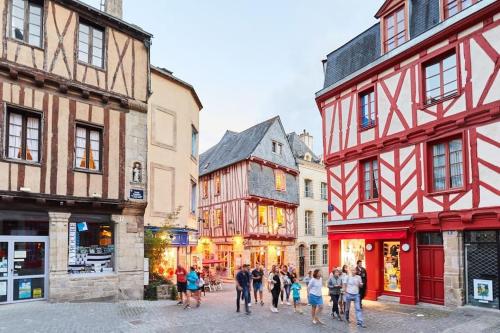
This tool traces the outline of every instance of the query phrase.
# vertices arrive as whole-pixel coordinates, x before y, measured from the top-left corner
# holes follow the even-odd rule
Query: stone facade
[[[454,307],[463,305],[465,300],[465,294],[464,290],[465,286],[464,281],[464,258],[463,233],[459,231],[450,231],[446,232],[443,232],[443,242],[445,258],[444,265],[444,279],[445,301],[445,306]]]

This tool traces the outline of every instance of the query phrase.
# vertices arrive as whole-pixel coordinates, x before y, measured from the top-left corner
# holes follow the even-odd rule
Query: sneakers
[[[261,306],[264,306],[264,302],[262,301],[260,302]]]
[[[278,308],[275,308],[275,312],[278,313],[279,313],[279,312]]]
[[[363,323],[357,323],[357,326],[363,328],[367,328],[367,326]]]
[[[290,302],[287,301],[286,303],[289,307],[291,305]]]
[[[248,306],[251,307],[252,305],[252,303],[248,303]]]
[[[176,304],[178,305],[182,305],[183,303],[184,302],[180,301]]]
[[[284,305],[284,303],[285,302],[281,301],[281,305]]]

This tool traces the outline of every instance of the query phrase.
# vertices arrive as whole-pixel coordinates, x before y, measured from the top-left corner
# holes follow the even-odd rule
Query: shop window
[[[306,210],[304,213],[304,219],[305,235],[312,235],[313,233],[313,212],[311,211]]]
[[[309,198],[313,198],[313,184],[312,180],[306,179],[304,181],[304,197]]]
[[[207,181],[206,179],[202,181],[202,190],[203,198],[208,198],[208,179]]]
[[[395,292],[399,293],[401,291],[400,278],[400,242],[383,242],[384,268],[384,290],[390,292]]]
[[[365,266],[365,239],[347,239],[345,240],[341,240],[341,260],[342,264],[348,265],[350,267],[356,266],[358,260],[362,260],[363,266]]]
[[[79,222],[69,222],[69,253],[68,257],[69,267],[68,266],[69,273],[100,273],[113,272],[115,255],[114,246],[114,227],[112,223],[88,222],[81,221]]]
[[[316,261],[316,255],[317,245],[311,245],[310,248],[310,266],[315,266],[317,264]]]
[[[220,195],[221,191],[221,179],[220,175],[216,175],[214,179],[215,187],[215,195]]]
[[[268,215],[268,210],[267,206],[259,206],[258,209],[258,213],[259,225],[263,225],[263,226],[267,225]]]
[[[275,141],[272,141],[272,152],[278,155],[281,155],[282,153],[282,144]]]
[[[322,265],[324,266],[328,265],[328,246],[327,244],[323,244],[322,247]]]
[[[378,159],[370,159],[372,160],[361,161],[362,173],[362,188],[363,186],[362,197],[363,201],[375,200],[379,198],[379,174]]]
[[[444,8],[445,18],[451,17],[475,3],[479,1],[480,0],[443,0],[444,2]]]
[[[327,229],[328,217],[328,213],[322,213],[321,219],[322,227],[322,235],[325,236],[327,235]]]
[[[36,47],[42,47],[43,5],[43,0],[12,0],[11,14],[11,18],[10,22],[11,26],[11,38],[15,39]]]
[[[103,69],[104,65],[103,59],[104,57],[104,29],[99,27],[94,26],[86,22],[79,22],[78,49],[78,60],[84,63],[92,65]]]
[[[430,148],[431,159],[432,191],[440,191],[461,188],[464,186],[463,152],[462,148],[463,144],[461,137],[432,144]]]
[[[327,183],[323,182],[321,184],[321,199],[323,200],[327,200]]]
[[[277,191],[286,191],[286,176],[283,170],[275,170],[275,187]]]
[[[205,228],[209,228],[210,224],[210,211],[208,210],[204,210],[203,213],[203,227]]]
[[[405,42],[407,39],[406,26],[405,7],[403,6],[396,10],[392,13],[384,17],[384,48],[385,52],[389,52]]]
[[[278,226],[282,227],[285,226],[285,212],[283,208],[276,207],[276,219]]]
[[[373,87],[369,90],[364,92],[359,95],[359,112],[360,130],[370,129],[376,125],[375,110],[375,93]]]
[[[12,159],[38,163],[40,160],[40,139],[41,133],[40,129],[41,117],[38,113],[30,112],[10,107],[7,108],[7,122],[8,122],[6,139],[6,157]]]
[[[100,159],[102,148],[101,144],[102,142],[102,130],[97,128],[83,125],[77,125],[76,128],[75,155],[75,167],[79,169],[84,169],[92,171],[97,171],[101,170],[101,157]]]
[[[222,222],[223,216],[222,209],[216,209],[215,212],[215,225],[218,226],[222,226]]]
[[[424,71],[423,75],[425,79],[425,104],[432,104],[448,97],[454,96],[458,94],[458,79],[457,60],[456,53],[452,52],[431,61],[423,66]]]

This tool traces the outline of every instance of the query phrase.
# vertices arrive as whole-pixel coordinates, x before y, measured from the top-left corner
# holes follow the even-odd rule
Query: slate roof
[[[328,55],[325,71],[324,89],[340,81],[346,77],[381,57],[381,47],[380,24],[379,22]],[[427,31],[439,23],[439,0],[410,0],[410,9],[409,28],[410,38],[413,38]]]
[[[296,158],[304,159],[304,157],[308,152],[312,157],[311,161],[316,163],[320,163],[321,161],[320,157],[314,154],[314,153],[300,138],[295,132],[294,132],[287,134],[287,137],[291,148],[293,153]]]
[[[231,131],[227,131],[218,143],[200,155],[199,168],[199,175],[202,176],[217,170],[249,158],[270,127],[280,117],[274,117],[270,119],[249,128],[239,133]]]

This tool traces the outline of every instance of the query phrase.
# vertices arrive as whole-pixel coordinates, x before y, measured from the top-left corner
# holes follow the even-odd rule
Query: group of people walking
[[[177,279],[177,290],[179,294],[180,299],[177,305],[183,305],[185,309],[191,308],[191,297],[196,301],[196,307],[199,307],[201,304],[201,293],[205,284],[204,279],[203,272],[201,271],[195,266],[190,267],[190,271],[188,273],[182,265],[178,265],[175,272]]]
[[[342,316],[349,322],[351,302],[355,302],[356,322],[359,327],[365,327],[362,311],[362,301],[366,292],[367,273],[360,260],[356,266],[350,269],[345,265],[341,268],[335,268],[329,276],[327,284],[332,304],[332,316],[340,321],[344,320]],[[273,265],[267,279],[267,287],[272,297],[271,312],[278,313],[278,304],[281,297],[281,305],[291,305],[290,297],[291,295],[295,312],[302,313],[300,294],[302,287],[299,281],[295,268],[291,267]],[[252,287],[255,303],[264,306],[263,293],[265,283],[264,279],[265,275],[263,266],[258,265],[252,271],[249,265],[243,265],[241,269],[236,276],[236,311],[240,313],[240,302],[244,301],[246,315],[251,315],[250,308],[252,304],[251,296]],[[323,307],[323,281],[320,270],[316,269],[303,279],[307,287],[307,300],[311,308],[311,316],[313,324],[323,324],[319,317]]]

